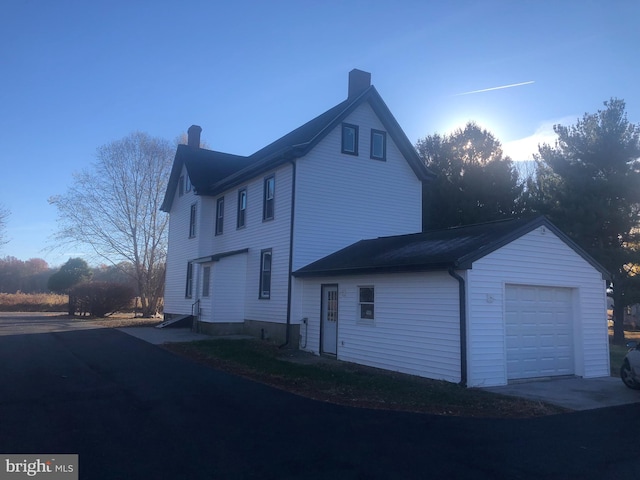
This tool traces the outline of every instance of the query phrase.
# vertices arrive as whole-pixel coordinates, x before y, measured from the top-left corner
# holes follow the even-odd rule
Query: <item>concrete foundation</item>
[[[197,322],[196,332],[213,336],[234,335],[245,334],[260,339],[282,344],[286,341],[286,324],[263,321],[251,320],[245,320],[244,323]],[[290,328],[289,348],[298,348],[300,327],[296,324],[291,324]]]

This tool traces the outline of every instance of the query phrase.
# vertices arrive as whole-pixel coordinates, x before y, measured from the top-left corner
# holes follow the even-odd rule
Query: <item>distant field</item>
[[[48,294],[30,294],[18,293],[14,294],[0,293],[0,311],[11,312],[67,312],[68,295]]]

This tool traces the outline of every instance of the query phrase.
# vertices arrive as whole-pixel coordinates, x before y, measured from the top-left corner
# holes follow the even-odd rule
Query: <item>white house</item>
[[[370,81],[370,74],[354,69],[349,75],[348,99],[248,157],[238,156],[199,148],[201,127],[190,127],[188,145],[179,145],[162,209],[170,214],[165,303],[166,318],[192,314],[200,331],[215,334],[245,332],[335,358],[473,386],[506,384],[511,379],[558,375],[600,376],[609,374],[604,270],[545,219],[518,220],[417,234],[421,229],[421,193],[432,176]]]

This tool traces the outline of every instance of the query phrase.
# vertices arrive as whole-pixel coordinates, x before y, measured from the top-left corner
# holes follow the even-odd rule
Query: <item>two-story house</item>
[[[194,315],[199,331],[212,334],[247,333],[313,352],[372,366],[471,385],[499,385],[513,379],[557,375],[599,376],[609,374],[604,270],[545,219],[518,220],[421,233],[422,192],[432,176],[371,82],[369,73],[354,69],[349,75],[347,99],[250,156],[245,157],[199,148],[201,128],[190,127],[187,144],[178,147],[162,210],[170,213],[164,316]]]

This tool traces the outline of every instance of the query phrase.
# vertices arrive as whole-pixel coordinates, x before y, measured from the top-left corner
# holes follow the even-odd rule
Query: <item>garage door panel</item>
[[[505,291],[505,316],[507,367],[507,377],[511,379],[574,374],[572,289],[551,287],[507,285]]]

